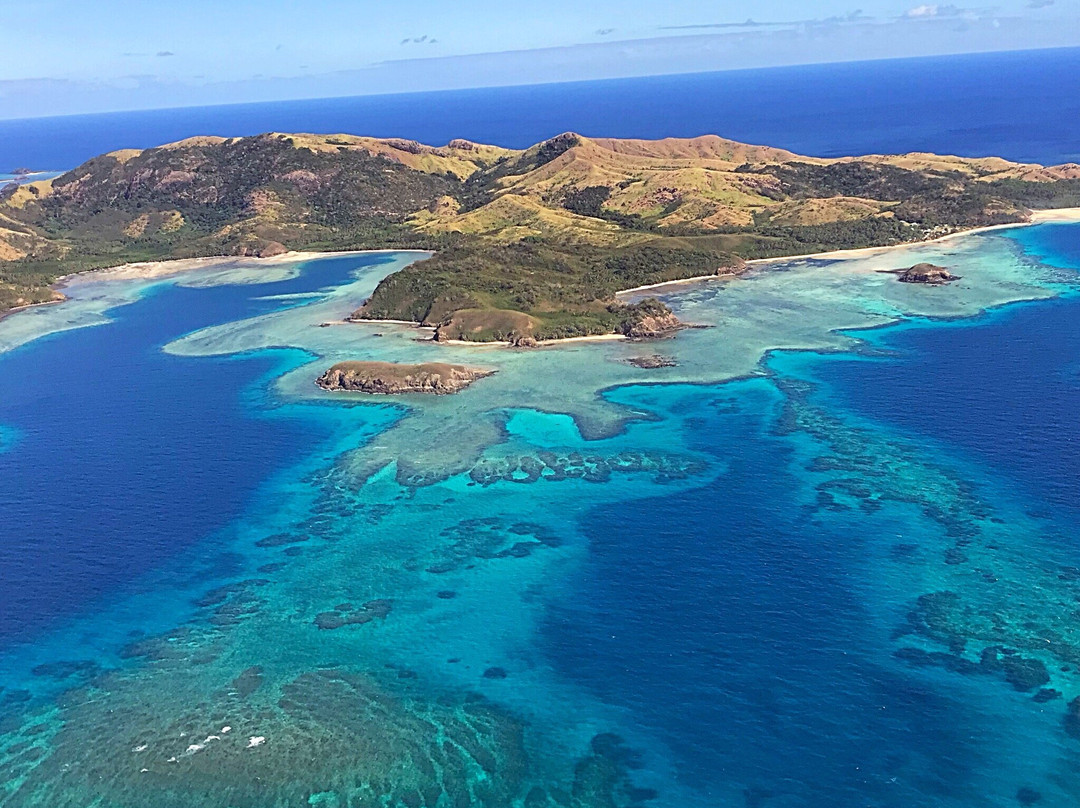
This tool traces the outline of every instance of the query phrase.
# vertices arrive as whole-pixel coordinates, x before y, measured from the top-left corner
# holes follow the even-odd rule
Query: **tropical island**
[[[439,148],[404,140],[338,135],[270,134],[240,138],[197,137],[152,149],[118,151],[100,156],[54,179],[7,185],[0,193],[0,311],[57,300],[52,284],[67,274],[131,263],[208,256],[273,256],[290,252],[420,248],[434,254],[384,279],[351,320],[403,320],[433,327],[438,340],[505,341],[526,347],[542,340],[605,334],[645,337],[664,335],[682,326],[663,303],[650,298],[628,305],[615,295],[621,290],[704,276],[738,276],[750,260],[919,242],[974,228],[1026,222],[1033,210],[1080,206],[1080,165],[1053,166],[920,154],[823,159],[709,136],[655,141],[591,138],[568,132],[521,151],[457,140]]]

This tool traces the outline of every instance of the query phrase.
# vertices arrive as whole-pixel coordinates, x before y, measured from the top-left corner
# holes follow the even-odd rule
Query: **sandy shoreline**
[[[390,319],[359,319],[355,320],[336,320],[320,323],[320,327],[371,325],[375,326],[390,325],[406,326],[418,332],[430,333],[430,338],[421,341],[430,341],[435,344],[446,346],[459,346],[477,349],[513,347],[511,342],[505,340],[499,341],[478,341],[454,339],[437,341],[434,339],[435,327],[413,321]],[[614,333],[605,333],[556,339],[538,340],[535,347],[543,347],[576,342],[590,342],[629,339],[625,335]]]
[[[558,339],[538,340],[535,347],[543,347],[578,342],[589,342],[619,340],[625,340],[629,338],[624,335],[615,333],[605,333],[564,338]],[[470,347],[475,348],[498,347],[498,348],[513,347],[509,341],[497,341],[479,342],[467,340],[440,340],[435,344]],[[368,322],[381,322],[373,320]]]
[[[372,249],[340,251],[292,251],[272,257],[218,256],[130,263],[114,267],[88,270],[59,277],[51,288],[59,291],[72,282],[110,280],[153,279],[203,269],[226,266],[247,267],[270,266],[354,254],[403,253],[425,254],[430,251],[411,249]],[[753,267],[801,260],[858,258],[945,242],[952,239],[988,232],[1054,222],[1080,222],[1080,208],[1032,211],[1030,221],[962,230],[933,239],[886,246],[851,249],[749,260],[746,265]],[[721,280],[740,277],[735,272],[700,276],[635,287],[617,291],[618,296],[651,289],[712,279]],[[33,306],[28,306],[6,311],[4,315]],[[48,301],[34,306],[47,305],[60,301]],[[369,322],[398,322],[372,320]]]
[[[418,322],[402,320],[380,319],[359,319],[357,320],[342,320],[328,321],[321,324],[322,327],[343,326],[357,326],[370,325],[374,326],[389,325],[406,326],[418,332],[431,333],[429,339],[423,340],[446,346],[460,346],[472,348],[498,348],[513,347],[509,341],[478,341],[454,339],[436,341],[434,338],[435,328]],[[623,334],[607,333],[537,341],[536,347],[542,347],[577,342],[587,342],[629,339]]]
[[[54,300],[46,301],[38,303],[27,304],[11,308],[0,312],[0,321],[3,321],[5,318],[23,311],[57,305],[66,301],[65,297],[62,296]]]
[[[429,254],[427,250],[405,249],[373,249],[369,250],[323,251],[290,251],[277,256],[263,257],[239,256],[215,256],[130,263],[116,266],[86,270],[61,276],[48,287],[60,295],[57,299],[19,306],[0,311],[0,321],[23,311],[56,305],[67,301],[62,290],[73,284],[115,280],[151,280],[203,269],[263,267],[295,263],[338,256],[389,253],[406,253]]]
[[[855,258],[872,256],[901,250],[942,243],[959,238],[989,232],[1026,227],[1053,222],[1069,223],[1080,222],[1080,208],[1065,208],[1053,210],[1042,210],[1032,211],[1029,221],[981,227],[957,231],[932,239],[893,245],[852,249],[748,261],[748,265],[756,266],[788,261],[816,258],[821,259]]]
[[[263,267],[302,262],[338,256],[387,253],[410,253],[427,254],[425,250],[395,249],[374,249],[370,250],[326,251],[292,251],[269,257],[231,256],[215,256],[184,259],[171,259],[132,263],[112,267],[87,270],[62,276],[50,287],[59,291],[74,282],[91,282],[111,280],[129,280],[161,278],[196,270],[223,267]]]
[[[427,250],[405,249],[373,249],[338,251],[292,251],[271,257],[219,256],[140,262],[105,268],[88,270],[59,277],[49,288],[59,292],[72,283],[163,278],[187,272],[222,267],[261,267],[301,262],[337,256],[388,253],[405,253],[428,254]],[[830,251],[746,261],[748,268],[811,259],[836,260],[862,258],[941,243],[954,239],[989,232],[1048,223],[1080,223],[1080,207],[1032,211],[1029,221],[962,230],[932,239],[894,245]],[[740,275],[734,272],[699,276],[630,288],[615,292],[617,296],[711,280],[721,281],[737,279]],[[559,339],[538,341],[540,347],[567,343],[627,339],[622,334],[599,334]],[[475,347],[506,347],[511,344],[505,341],[480,343],[464,340],[449,340],[439,344]],[[0,312],[0,320],[24,310],[63,303],[65,298],[22,306]],[[404,321],[371,319],[359,322],[375,324],[422,326]],[[352,324],[351,320],[340,324]]]
[[[936,244],[963,237],[995,231],[1025,227],[1049,223],[1080,223],[1080,207],[1032,211],[1030,221],[961,230],[932,239],[877,247],[860,248],[750,260],[745,263],[749,268],[812,259],[835,260],[862,258]],[[732,273],[699,276],[630,288],[615,293],[620,296],[655,289],[710,280],[722,281],[740,277]]]

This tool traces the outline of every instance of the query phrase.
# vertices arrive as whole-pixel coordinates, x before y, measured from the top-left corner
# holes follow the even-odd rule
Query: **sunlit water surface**
[[[0,805],[15,806],[523,805],[539,806],[1072,806],[1080,802],[1080,660],[1078,510],[1080,375],[1080,226],[1046,224],[854,260],[782,264],[740,280],[673,287],[662,294],[684,319],[707,326],[658,344],[584,343],[534,351],[437,347],[404,326],[334,324],[412,254],[351,255],[263,271],[236,267],[157,280],[73,284],[67,304],[12,316],[0,324],[0,623]],[[329,362],[344,358],[463,361],[499,370],[457,396],[393,400],[327,395],[312,383]],[[905,285],[878,271],[920,260],[949,264],[964,280],[943,289]],[[625,360],[654,352],[678,365],[642,371]]]

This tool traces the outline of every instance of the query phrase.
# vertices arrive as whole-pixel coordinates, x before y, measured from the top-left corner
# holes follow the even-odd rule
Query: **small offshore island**
[[[385,394],[423,393],[440,395],[457,393],[479,379],[493,374],[495,370],[490,370],[443,363],[401,364],[378,361],[346,361],[334,365],[317,379],[316,384],[324,390]]]
[[[683,326],[663,303],[650,298],[628,306],[617,292],[700,277],[738,277],[752,260],[921,242],[969,229],[1029,222],[1032,210],[1080,206],[1080,165],[1053,166],[920,154],[822,159],[711,136],[651,141],[591,138],[568,132],[521,151],[457,140],[438,148],[400,139],[277,133],[243,138],[197,137],[152,149],[114,151],[53,179],[11,184],[0,190],[0,312],[58,300],[52,284],[73,273],[131,263],[211,256],[280,256],[288,252],[418,248],[435,254],[385,278],[350,320],[399,320],[434,328],[436,341],[504,342],[524,348],[549,340],[611,334],[641,339],[671,334]]]
[[[900,282],[907,283],[933,285],[944,285],[960,279],[959,276],[953,275],[948,268],[928,263],[920,263],[904,269],[885,271],[891,274],[897,275]]]

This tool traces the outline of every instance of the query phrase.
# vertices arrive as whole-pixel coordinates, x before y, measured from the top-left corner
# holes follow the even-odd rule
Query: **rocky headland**
[[[628,314],[617,327],[617,332],[631,339],[639,340],[668,337],[687,327],[664,303],[651,298],[627,308]]]
[[[346,361],[334,365],[316,380],[316,384],[326,390],[392,395],[396,394],[417,393],[443,395],[456,393],[467,387],[476,380],[494,374],[493,370],[443,363],[402,364],[377,361]]]

